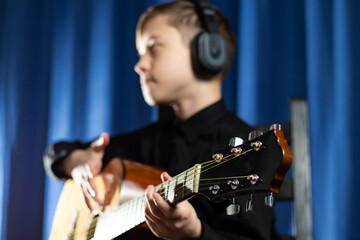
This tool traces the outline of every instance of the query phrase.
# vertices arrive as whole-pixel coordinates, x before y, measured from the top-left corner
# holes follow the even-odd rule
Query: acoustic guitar
[[[267,133],[252,132],[249,136],[250,140],[239,145],[235,144],[226,149],[216,152],[205,162],[198,164],[174,177],[170,180],[162,183],[160,179],[161,169],[130,161],[124,161],[124,173],[121,189],[118,189],[109,206],[102,212],[96,213],[87,211],[81,202],[79,191],[72,180],[68,180],[65,184],[59,200],[54,218],[50,236],[50,240],[110,239],[127,234],[135,229],[143,230],[146,225],[144,211],[144,189],[150,184],[157,185],[155,189],[171,206],[198,194],[202,194],[211,201],[228,201],[232,203],[226,210],[228,214],[236,214],[238,210],[233,201],[235,196],[242,194],[251,194],[257,192],[265,192],[269,194],[264,203],[272,208],[274,195],[278,193],[282,182],[286,173],[290,167],[292,160],[292,153],[282,131],[274,124]],[[104,193],[104,187],[100,177],[95,178],[99,195]],[[250,202],[246,209],[251,210],[252,206]]]

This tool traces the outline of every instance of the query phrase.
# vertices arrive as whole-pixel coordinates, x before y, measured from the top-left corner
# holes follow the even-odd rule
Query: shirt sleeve
[[[64,160],[75,150],[88,148],[92,142],[86,142],[86,143],[78,141],[72,142],[67,142],[64,141],[51,144],[46,148],[43,157],[43,162],[46,173],[51,177],[60,181],[64,181],[72,177],[66,174],[64,170]],[[136,151],[132,151],[132,146],[136,146],[136,136],[133,134],[119,134],[111,137],[109,145],[106,147],[103,159],[103,169],[110,160],[116,157],[120,157],[133,158]]]
[[[156,125],[149,125],[149,126],[133,132],[111,136],[109,145],[106,147],[103,159],[103,169],[110,160],[116,157],[123,159],[133,160],[149,164],[152,163],[147,159],[153,145],[152,143],[152,139],[156,130]],[[91,142],[79,142],[81,141],[69,142],[63,141],[48,145],[43,156],[43,162],[46,173],[51,177],[57,180],[64,181],[70,178],[65,172],[63,167],[65,158],[73,151],[79,149],[85,149],[90,146]]]
[[[46,173],[51,177],[57,180],[63,181],[70,178],[64,171],[63,163],[65,158],[73,151],[77,149],[86,149],[91,143],[71,142],[62,142],[64,141],[48,145],[46,149],[43,156],[43,162]]]

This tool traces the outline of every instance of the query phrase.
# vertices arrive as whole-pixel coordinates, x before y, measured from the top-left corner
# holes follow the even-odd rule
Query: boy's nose
[[[150,66],[148,62],[144,57],[140,57],[137,63],[135,64],[134,69],[136,73],[140,74],[148,71],[149,70],[149,66]]]

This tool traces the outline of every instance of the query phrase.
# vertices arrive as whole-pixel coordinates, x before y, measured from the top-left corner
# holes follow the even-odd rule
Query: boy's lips
[[[150,77],[141,77],[140,81],[141,79],[141,84],[143,84],[147,85],[151,83],[155,82],[154,78]]]

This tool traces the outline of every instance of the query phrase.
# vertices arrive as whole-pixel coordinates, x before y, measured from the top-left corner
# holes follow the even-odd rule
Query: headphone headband
[[[205,0],[188,0],[194,4],[196,10],[201,22],[203,29],[211,33],[219,33],[217,24],[215,16],[215,12],[214,10],[209,3]]]

